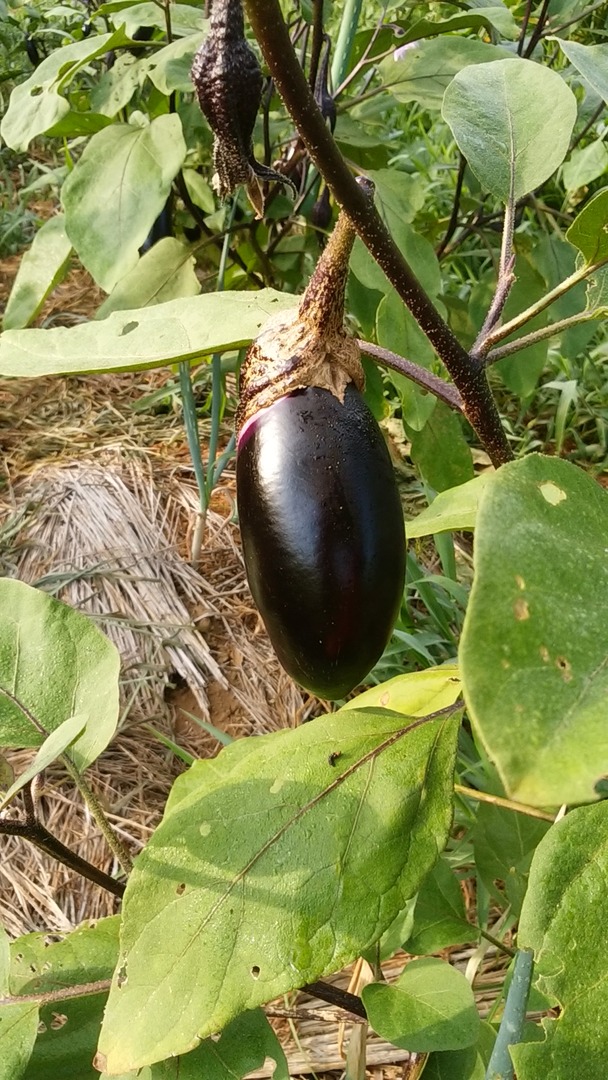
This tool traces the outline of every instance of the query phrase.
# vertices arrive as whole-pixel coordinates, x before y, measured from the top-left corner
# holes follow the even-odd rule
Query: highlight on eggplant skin
[[[313,386],[288,394],[253,416],[240,432],[237,457],[237,496],[246,570],[251,591],[281,664],[296,682],[324,699],[340,699],[362,681],[383,653],[399,611],[405,575],[405,534],[402,510],[389,453],[377,423],[354,383],[347,384],[343,403],[327,389]]]

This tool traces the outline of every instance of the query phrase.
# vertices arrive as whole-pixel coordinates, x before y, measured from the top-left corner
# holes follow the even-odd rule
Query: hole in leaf
[[[34,86],[30,91],[30,95],[31,97],[35,97],[40,96],[43,92],[43,88],[40,86]]]
[[[47,1026],[42,1020],[38,1025],[37,1031],[39,1035],[44,1034],[47,1030]]]
[[[565,682],[570,682],[572,679],[572,670],[571,663],[563,656],[556,657],[555,664],[562,673],[562,677]]]
[[[53,1013],[53,1018],[50,1024],[51,1030],[58,1030],[64,1026],[67,1022],[68,1018],[65,1014]]]
[[[131,321],[124,326],[121,331],[121,336],[125,336],[133,331],[138,328],[139,324],[137,321]]]
[[[180,896],[184,893],[186,888],[186,884],[185,883],[181,883],[177,886],[176,891],[176,895]]]
[[[258,979],[260,974],[260,970],[259,966],[255,965],[254,965],[251,970],[251,974],[254,979]]]
[[[117,984],[120,989],[126,982],[127,980],[127,967],[126,963],[123,963],[120,968],[117,974]]]

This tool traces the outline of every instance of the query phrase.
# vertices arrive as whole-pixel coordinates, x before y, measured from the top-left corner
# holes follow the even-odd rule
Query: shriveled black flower
[[[256,161],[253,152],[252,136],[262,96],[263,79],[258,59],[245,38],[242,0],[213,0],[209,34],[193,60],[192,77],[200,106],[214,134],[214,186],[222,198],[232,193],[238,185],[244,184],[257,216],[262,217],[264,202],[260,182],[275,181],[293,186],[286,177]]]

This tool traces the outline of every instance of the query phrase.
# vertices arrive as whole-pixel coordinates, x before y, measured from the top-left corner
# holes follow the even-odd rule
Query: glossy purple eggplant
[[[361,394],[351,381],[346,387],[343,402],[327,389],[312,386],[290,393],[254,414],[239,432],[237,463],[238,508],[245,561],[250,588],[280,662],[293,679],[322,698],[340,699],[363,680],[385,649],[398,613],[403,592],[405,561],[404,521],[393,469],[383,435]]]

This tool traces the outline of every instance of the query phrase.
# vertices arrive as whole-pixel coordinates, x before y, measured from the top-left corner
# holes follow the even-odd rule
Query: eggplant
[[[237,499],[246,570],[250,588],[280,662],[295,681],[322,698],[340,699],[364,679],[385,648],[399,610],[404,585],[405,535],[401,504],[387,447],[378,425],[362,396],[364,376],[358,343],[344,326],[344,293],[355,229],[343,211],[297,309],[271,318],[247,352],[240,374],[240,395],[236,418],[237,448]],[[374,188],[362,181],[370,196]]]
[[[390,457],[379,426],[353,382],[348,383],[342,403],[329,389],[313,386],[292,392],[256,414],[243,429],[238,444],[237,479],[239,517],[248,583],[280,663],[295,681],[322,698],[340,699],[362,681],[383,652],[399,610],[403,591],[405,564],[404,521]]]

